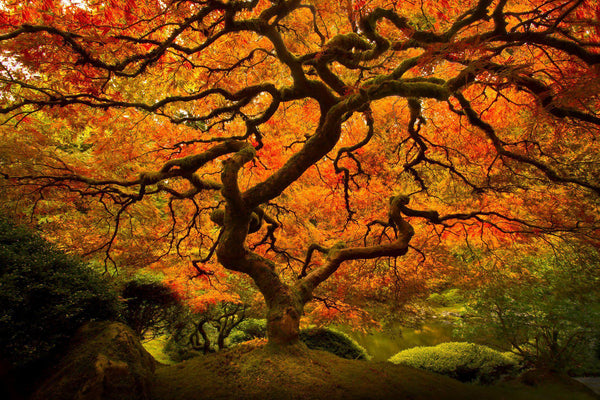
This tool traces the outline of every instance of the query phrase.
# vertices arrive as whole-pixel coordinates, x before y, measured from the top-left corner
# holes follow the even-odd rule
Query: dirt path
[[[579,377],[574,379],[584,384],[588,387],[592,389],[595,393],[600,395],[600,377]]]

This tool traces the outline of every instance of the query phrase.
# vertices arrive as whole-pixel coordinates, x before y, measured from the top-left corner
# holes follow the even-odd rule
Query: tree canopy
[[[597,247],[600,183],[599,133],[600,51],[600,6],[593,0],[372,0],[124,1],[0,1],[0,170],[5,209],[40,216],[44,230],[84,254],[102,254],[107,266],[156,266],[174,277],[192,275],[227,286],[225,270],[249,275],[265,298],[268,310],[268,332],[271,343],[296,343],[299,319],[313,297],[326,306],[356,296],[373,301],[399,297],[444,274],[450,248],[471,246],[535,248],[555,237],[575,237]]]

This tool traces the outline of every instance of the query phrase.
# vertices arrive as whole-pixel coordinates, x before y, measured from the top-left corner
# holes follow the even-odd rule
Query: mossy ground
[[[326,352],[298,348],[286,353],[276,352],[256,341],[221,352],[188,360],[178,364],[158,368],[153,393],[153,400],[243,399],[286,400],[299,399],[345,399],[406,399],[417,400],[448,399],[565,400],[589,400],[597,398],[577,383],[558,379],[540,383],[534,387],[515,382],[492,386],[482,386],[463,384],[447,377],[385,362],[372,362],[343,359]]]
[[[143,347],[151,354],[158,363],[168,365],[176,364],[176,361],[172,360],[165,352],[164,349],[169,337],[166,335],[161,335],[150,340],[142,343]]]

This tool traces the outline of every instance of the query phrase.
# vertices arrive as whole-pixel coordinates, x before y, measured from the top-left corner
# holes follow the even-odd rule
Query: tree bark
[[[253,266],[250,275],[263,295],[267,306],[267,336],[269,345],[277,347],[281,346],[299,344],[299,330],[300,320],[306,301],[300,295],[299,291],[295,287],[291,287],[281,281],[275,271],[275,266],[270,264],[267,260],[261,259],[254,259]]]
[[[203,319],[196,324],[196,328],[189,338],[189,342],[194,350],[198,350],[202,349],[204,354],[208,354],[210,351],[210,340],[205,330],[204,331],[204,326],[209,320]],[[202,338],[203,342],[202,346],[200,346],[200,341],[199,334]]]
[[[293,296],[293,292],[288,288],[288,290],[278,294],[268,307],[267,318],[267,334],[269,346],[282,346],[298,344],[300,342],[299,337],[299,331],[300,319],[303,312],[304,304],[297,299],[297,296]]]

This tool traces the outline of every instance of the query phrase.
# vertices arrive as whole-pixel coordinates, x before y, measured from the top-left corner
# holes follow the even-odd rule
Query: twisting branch
[[[338,152],[333,163],[336,174],[343,173],[344,197],[345,205],[348,215],[347,220],[350,221],[355,213],[351,208],[350,201],[350,183],[351,181],[358,186],[354,179],[356,177],[364,174],[361,163],[353,153],[355,151],[367,145],[374,135],[374,122],[371,109],[369,109],[363,112],[367,126],[367,132],[365,137],[359,142],[351,146],[341,148]],[[349,169],[345,167],[341,167],[339,164],[341,160],[344,156],[352,160],[356,166],[357,172],[351,174]]]
[[[503,156],[522,163],[530,165],[534,167],[545,175],[549,179],[554,182],[566,184],[570,183],[590,189],[600,195],[600,186],[582,180],[574,177],[570,177],[562,175],[549,166],[542,162],[531,158],[525,155],[515,153],[508,150],[504,147],[502,142],[491,125],[481,119],[473,109],[468,101],[461,93],[455,93],[454,96],[459,102],[470,123],[479,128],[488,136],[499,155]]]
[[[421,126],[425,121],[421,114],[421,105],[419,100],[414,98],[408,98],[408,104],[410,112],[410,119],[408,125],[408,131],[409,135],[417,146],[417,155],[411,160],[404,165],[404,170],[409,172],[419,184],[422,190],[426,189],[425,184],[418,174],[414,167],[423,161],[427,150],[427,146],[423,139],[420,137],[419,133]]]
[[[301,272],[298,277],[300,279],[306,277],[313,255],[315,251],[321,252],[323,254],[328,254],[331,248],[327,248],[317,244],[311,244],[308,248],[307,252],[302,268]]]
[[[410,240],[414,234],[414,229],[402,216],[402,206],[408,204],[409,199],[407,196],[399,195],[390,198],[388,215],[390,222],[395,226],[397,234],[397,239],[389,243],[362,247],[346,247],[341,243],[333,247],[327,251],[327,263],[323,266],[315,269],[302,278],[296,285],[303,298],[309,299],[315,288],[337,270],[344,261],[360,259],[373,259],[383,257],[399,257],[404,255],[408,250]]]

